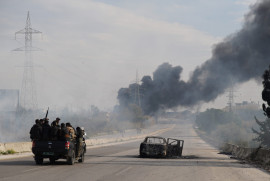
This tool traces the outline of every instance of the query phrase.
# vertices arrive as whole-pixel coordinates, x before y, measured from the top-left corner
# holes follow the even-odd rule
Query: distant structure
[[[242,103],[235,103],[235,109],[238,110],[248,109],[251,110],[258,110],[260,109],[260,105],[259,102],[257,103],[253,101],[247,102],[249,101],[242,101]]]
[[[141,100],[142,96],[141,91],[140,82],[138,74],[138,71],[136,71],[136,81],[135,79],[134,83],[130,84],[129,89],[132,103],[137,105],[137,106],[141,107]]]
[[[228,103],[227,103],[229,110],[229,112],[233,112],[234,100],[235,95],[234,94],[235,90],[234,92],[234,88],[232,85],[229,89],[228,94],[227,98],[228,96]]]
[[[34,51],[40,50],[40,49],[32,47],[32,34],[39,34],[43,33],[39,31],[32,28],[31,25],[29,12],[28,10],[27,17],[25,28],[15,33],[15,40],[17,34],[24,34],[25,36],[25,46],[20,48],[15,49],[14,51],[24,51],[25,53],[24,70],[22,83],[20,99],[20,106],[25,109],[28,110],[34,110],[38,109],[38,106],[36,88],[34,74],[34,69],[31,52]]]
[[[135,82],[136,86],[135,91],[134,96],[135,94],[135,104],[139,106],[140,108],[141,106],[141,100],[140,87],[140,83],[139,85],[140,80],[139,82],[138,70],[136,72],[136,84]]]

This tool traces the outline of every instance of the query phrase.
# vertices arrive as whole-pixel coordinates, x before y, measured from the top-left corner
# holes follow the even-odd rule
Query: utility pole
[[[24,34],[25,36],[25,46],[20,48],[15,49],[14,51],[24,51],[25,53],[24,68],[22,84],[21,90],[20,101],[20,106],[25,109],[28,110],[34,110],[38,109],[38,106],[36,88],[34,74],[34,67],[32,59],[32,53],[30,52],[34,51],[41,50],[40,49],[32,47],[32,34],[39,34],[43,33],[39,31],[32,28],[31,25],[29,12],[28,10],[27,17],[25,28],[15,33],[15,40],[17,34]]]

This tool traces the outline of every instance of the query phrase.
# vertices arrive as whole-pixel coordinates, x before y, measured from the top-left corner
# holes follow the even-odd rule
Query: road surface
[[[35,165],[34,161],[32,157],[27,157],[0,161],[0,180],[15,181],[29,181],[33,180],[42,181],[54,180],[61,181],[72,181],[77,180],[84,181],[89,180],[93,181],[98,180],[119,181],[124,180],[133,181],[171,181],[175,180],[188,181],[241,181],[270,181],[270,174],[263,170],[256,168],[252,165],[244,164],[238,160],[232,159],[225,155],[219,154],[218,150],[212,147],[199,138],[193,129],[191,124],[181,125],[177,124],[172,130],[164,133],[160,136],[184,139],[185,143],[183,153],[184,158],[179,159],[165,159],[143,158],[138,158],[139,147],[140,141],[128,142],[128,143],[88,149],[86,154],[84,164],[78,163],[74,165],[66,165],[65,160],[60,160],[54,165],[50,165],[48,160],[45,160],[44,165]]]

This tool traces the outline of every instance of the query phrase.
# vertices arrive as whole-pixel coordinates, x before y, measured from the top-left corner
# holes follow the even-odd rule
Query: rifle
[[[43,119],[46,120],[48,115],[49,109],[49,107],[48,107],[45,118]]]

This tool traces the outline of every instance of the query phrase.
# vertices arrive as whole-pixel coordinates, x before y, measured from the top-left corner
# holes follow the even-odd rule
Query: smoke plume
[[[178,106],[192,106],[202,102],[208,102],[214,100],[220,95],[224,93],[227,88],[234,84],[242,83],[260,77],[262,72],[268,67],[270,60],[270,0],[257,1],[259,2],[250,7],[250,12],[245,16],[245,20],[241,30],[225,38],[222,42],[215,45],[212,51],[212,57],[193,71],[189,80],[185,82],[181,80],[182,66],[176,66],[174,67],[168,63],[165,63],[159,66],[153,74],[153,78],[149,76],[145,76],[141,79],[143,84],[139,85],[141,94],[141,104],[142,108],[146,114],[151,114],[162,108],[172,108]],[[131,84],[129,88],[121,88],[118,93],[118,98],[121,106],[126,106],[126,105],[134,102],[133,90]]]

